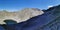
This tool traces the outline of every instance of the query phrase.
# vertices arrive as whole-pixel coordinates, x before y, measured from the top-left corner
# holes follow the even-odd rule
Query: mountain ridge
[[[30,18],[35,16],[43,14],[44,12],[37,8],[26,8],[19,11],[11,12],[5,11],[7,10],[0,11],[0,18],[1,22],[0,23],[4,20],[9,19],[16,20],[14,21],[20,22],[25,21]],[[3,24],[3,23],[2,22],[2,24]]]

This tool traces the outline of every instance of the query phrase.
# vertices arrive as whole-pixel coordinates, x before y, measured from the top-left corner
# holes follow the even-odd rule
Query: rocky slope
[[[46,10],[49,10],[45,12],[44,10],[45,13],[41,15],[36,16],[31,18],[26,21],[12,25],[7,26],[7,29],[10,30],[18,30],[16,29],[21,30],[60,30],[60,5],[52,7]],[[49,24],[46,26],[44,25]],[[52,21],[53,21],[53,22],[52,23]],[[6,26],[5,25],[5,27],[6,27]],[[8,29],[8,27],[9,27],[9,28]],[[44,29],[44,27],[45,27],[45,28]]]
[[[10,12],[3,10],[5,11],[0,11],[0,24],[5,24],[3,21],[7,19],[11,19],[16,21],[19,22],[25,21],[30,18],[35,16],[43,14],[44,12],[39,9],[35,8],[25,8],[19,11],[14,12]]]

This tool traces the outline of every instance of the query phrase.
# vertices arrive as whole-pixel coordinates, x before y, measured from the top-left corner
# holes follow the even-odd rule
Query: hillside
[[[26,21],[19,23],[11,25],[7,25],[7,29],[10,30],[18,30],[16,29],[21,30],[60,30],[60,5],[52,7],[48,9],[46,10],[48,11],[44,11],[45,13],[41,15],[36,16],[31,18]],[[5,25],[5,27],[6,27],[6,26]],[[9,28],[8,29],[8,27],[9,27]]]
[[[9,12],[5,10],[1,11],[0,12],[0,24],[5,24],[3,21],[7,19],[11,19],[16,21],[19,22],[25,21],[30,18],[35,16],[43,14],[44,12],[37,8],[24,8],[24,9],[14,12]]]

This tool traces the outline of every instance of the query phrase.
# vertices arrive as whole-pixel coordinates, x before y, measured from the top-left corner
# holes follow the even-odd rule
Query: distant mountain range
[[[11,19],[16,21],[19,22],[26,21],[26,20],[35,16],[42,15],[44,12],[41,10],[37,8],[24,8],[24,9],[14,12],[9,12],[5,10],[1,11],[0,12],[0,24],[5,24],[3,21],[7,19]]]

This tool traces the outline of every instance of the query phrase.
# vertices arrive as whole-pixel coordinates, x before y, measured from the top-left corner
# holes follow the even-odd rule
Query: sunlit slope
[[[43,14],[44,12],[37,8],[24,8],[24,9],[14,12],[9,12],[5,10],[1,11],[0,12],[0,24],[4,24],[3,20],[4,21],[6,19],[11,19],[16,21],[19,22],[25,21],[30,18],[35,16]]]

